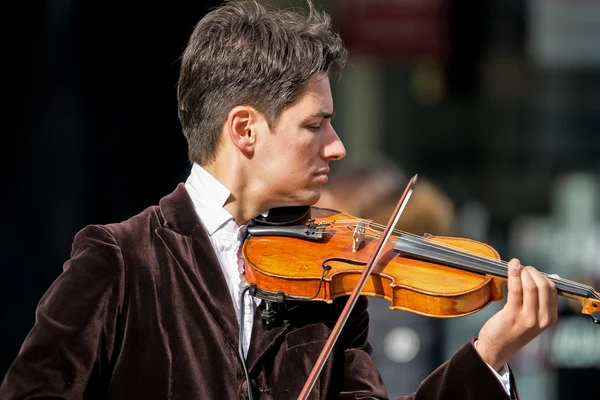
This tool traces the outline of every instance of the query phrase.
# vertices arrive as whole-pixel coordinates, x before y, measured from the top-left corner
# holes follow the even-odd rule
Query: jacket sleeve
[[[448,399],[477,400],[481,399],[492,400],[506,400],[510,399],[502,385],[487,365],[481,358],[473,346],[474,338],[464,345],[447,361],[430,374],[421,384],[415,393],[408,396],[402,396],[397,400],[444,400]],[[511,371],[511,387],[514,393],[514,399],[518,399],[515,382],[512,377]]]
[[[416,392],[410,395],[398,397],[398,400],[447,400],[451,399],[470,400],[510,400],[504,388],[485,362],[481,358],[473,346],[474,338],[468,343],[462,346],[450,359],[435,370],[421,383]],[[344,357],[344,375],[343,390],[338,398],[345,399],[387,399],[388,396],[379,373],[371,358],[372,349],[367,339],[368,335],[369,319],[367,308],[367,299],[361,299],[357,303],[351,317],[347,323],[352,328],[346,331]],[[511,386],[514,390],[516,399],[516,387],[514,381],[511,377]]]
[[[125,285],[125,268],[121,251],[112,235],[103,226],[91,225],[83,229],[75,236],[70,259],[63,265],[63,271],[43,296],[37,307],[35,322],[0,386],[0,398],[7,400],[40,398],[73,399],[87,398],[89,393],[102,398],[102,376],[106,376],[119,345],[115,340],[123,305]]]

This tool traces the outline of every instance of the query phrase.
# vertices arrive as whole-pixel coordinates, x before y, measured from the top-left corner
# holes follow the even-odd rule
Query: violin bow
[[[340,334],[342,329],[347,321],[352,310],[374,267],[379,259],[384,246],[388,240],[404,209],[411,195],[418,176],[414,175],[408,183],[385,229],[380,238],[378,243],[362,273],[358,282],[346,303],[330,335],[298,397],[298,400],[306,400],[331,352],[332,349]]]

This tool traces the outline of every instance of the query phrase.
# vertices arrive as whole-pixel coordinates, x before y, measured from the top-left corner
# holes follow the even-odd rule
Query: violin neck
[[[493,259],[440,244],[433,241],[410,235],[403,234],[398,237],[394,250],[402,254],[403,256],[441,264],[475,273],[490,275],[503,278],[508,278],[508,273],[507,262]],[[566,279],[550,277],[544,274],[555,283],[559,294],[570,298],[577,297],[598,300],[599,297],[592,287],[577,283]]]

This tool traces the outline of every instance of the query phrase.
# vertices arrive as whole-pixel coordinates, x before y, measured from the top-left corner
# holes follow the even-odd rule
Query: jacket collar
[[[188,236],[202,225],[194,209],[193,203],[183,183],[179,183],[174,191],[170,194],[162,198],[159,203],[160,213],[164,219],[163,223],[165,227],[181,235]]]

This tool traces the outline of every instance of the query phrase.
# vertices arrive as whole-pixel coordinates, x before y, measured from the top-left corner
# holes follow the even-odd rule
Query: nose
[[[323,158],[329,160],[339,160],[343,158],[346,154],[346,150],[341,140],[331,125],[327,137],[327,139],[323,148]]]

